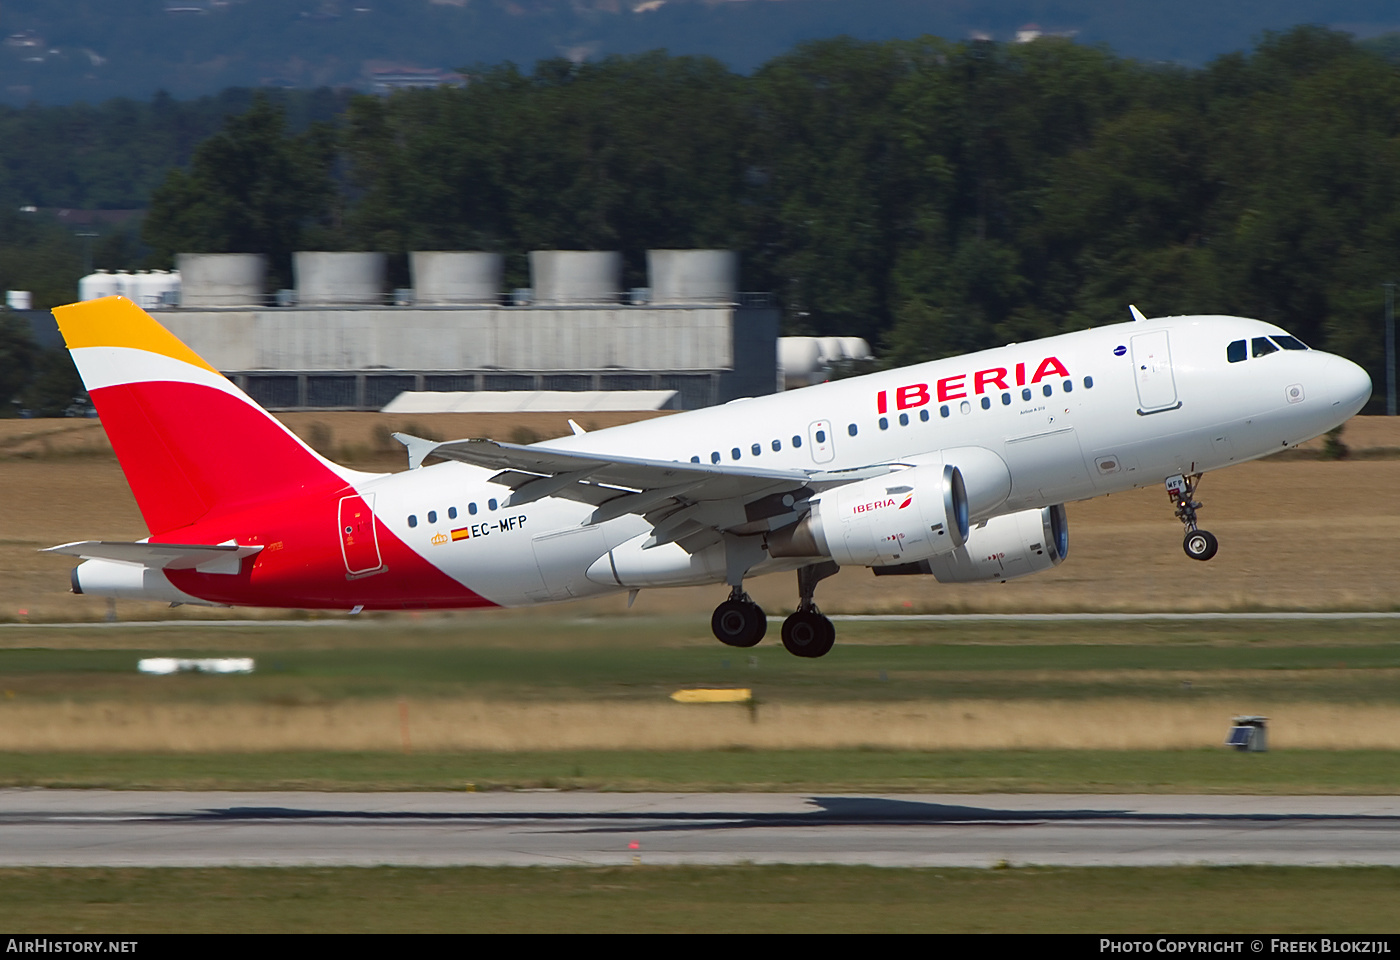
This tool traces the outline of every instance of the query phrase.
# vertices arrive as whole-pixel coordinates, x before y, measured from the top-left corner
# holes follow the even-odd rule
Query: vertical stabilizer
[[[206,515],[233,512],[255,502],[315,488],[343,486],[354,474],[322,458],[192,350],[133,303],[123,297],[110,297],[57,308],[53,311],[76,366],[95,405],[151,534],[158,535],[190,524]]]

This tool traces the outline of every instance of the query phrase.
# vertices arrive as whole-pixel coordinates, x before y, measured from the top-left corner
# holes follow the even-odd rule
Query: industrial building
[[[770,297],[738,293],[738,254],[720,250],[654,250],[647,253],[650,287],[621,291],[622,254],[596,251],[534,251],[529,254],[532,287],[507,293],[503,288],[503,256],[487,252],[421,251],[410,254],[411,289],[388,290],[386,255],[366,252],[301,252],[294,254],[295,289],[266,295],[267,258],[256,254],[183,254],[178,257],[179,293],[173,296],[164,277],[160,295],[138,303],[161,310],[160,322],[263,405],[274,410],[325,409],[378,410],[405,391],[675,391],[672,408],[690,409],[780,390],[777,353],[779,313]],[[112,293],[100,282],[86,284],[82,297]]]

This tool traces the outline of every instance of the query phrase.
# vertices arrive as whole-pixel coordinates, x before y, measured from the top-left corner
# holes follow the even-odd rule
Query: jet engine
[[[921,559],[952,551],[964,542],[969,528],[968,494],[961,471],[951,463],[913,468],[835,488],[814,501],[810,513],[794,525],[772,532],[768,539],[769,554],[775,557],[829,557],[842,565],[874,565]]]
[[[941,583],[1004,581],[1049,569],[1062,563],[1068,552],[1068,523],[1064,505],[1056,505],[993,518],[970,530],[964,544],[951,552],[912,562],[874,568],[875,575],[932,574]]]

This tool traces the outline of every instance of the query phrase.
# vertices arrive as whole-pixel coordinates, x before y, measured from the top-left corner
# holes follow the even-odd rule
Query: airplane
[[[112,296],[54,309],[55,316],[151,534],[139,542],[80,541],[47,550],[84,559],[70,574],[73,593],[193,604],[363,611],[523,606],[621,592],[684,585],[726,585],[730,592],[711,617],[713,632],[726,645],[750,648],[765,636],[768,618],[743,590],[746,578],[796,570],[799,602],[780,630],[788,652],[818,658],[832,650],[836,630],[814,601],[816,585],[843,566],[867,566],[877,575],[928,575],[940,582],[1005,581],[1058,566],[1068,556],[1067,502],[1163,483],[1183,529],[1186,556],[1203,562],[1216,555],[1218,539],[1198,525],[1197,487],[1204,473],[1296,446],[1346,421],[1367,403],[1372,383],[1361,366],[1311,348],[1273,324],[1231,316],[1146,317],[1133,306],[1134,320],[600,430],[529,445],[474,439],[439,442],[400,434],[410,468],[393,474],[348,469],[321,456],[131,301]]]

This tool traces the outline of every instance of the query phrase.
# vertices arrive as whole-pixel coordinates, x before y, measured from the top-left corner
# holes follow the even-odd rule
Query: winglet
[[[424,459],[440,444],[436,441],[417,437],[403,433],[395,432],[391,436],[406,447],[410,470],[417,469],[422,465]]]
[[[1134,321],[1137,322],[1145,321],[1147,319],[1135,305],[1130,305],[1129,309]]]
[[[567,421],[574,435],[584,435],[587,431],[572,419],[568,419]]]

